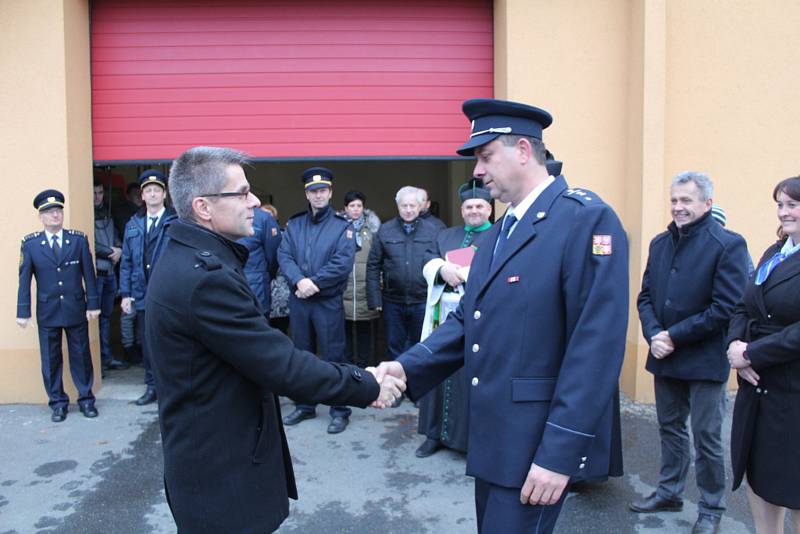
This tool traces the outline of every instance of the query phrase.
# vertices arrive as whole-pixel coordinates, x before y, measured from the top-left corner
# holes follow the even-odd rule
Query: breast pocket
[[[556,384],[556,378],[512,378],[512,402],[549,402],[553,397]]]

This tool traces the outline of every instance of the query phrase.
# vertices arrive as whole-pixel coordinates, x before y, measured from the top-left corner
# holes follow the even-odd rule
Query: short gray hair
[[[229,166],[234,165],[243,166],[248,163],[248,156],[244,153],[230,148],[198,146],[188,149],[174,160],[171,167],[168,182],[170,195],[178,215],[182,219],[193,220],[192,200],[197,197],[207,194],[212,194],[221,192],[226,182],[225,170]]]
[[[425,194],[422,189],[412,186],[405,186],[399,189],[395,197],[395,201],[398,205],[402,197],[411,194],[415,195],[418,203],[421,205],[424,201]]]
[[[691,182],[695,183],[700,193],[702,202],[713,198],[713,184],[709,176],[704,173],[696,171],[685,171],[674,176],[672,179],[671,187],[673,187]]]

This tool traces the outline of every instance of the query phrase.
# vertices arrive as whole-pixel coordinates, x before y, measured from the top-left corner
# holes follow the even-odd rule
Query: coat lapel
[[[566,188],[566,181],[559,175],[539,196],[528,209],[523,217],[517,224],[499,256],[492,264],[492,253],[485,256],[490,264],[486,266],[488,273],[479,290],[478,299],[485,292],[488,286],[504,265],[520,251],[528,243],[536,237],[536,225],[547,218],[547,214],[556,198],[561,195]],[[489,242],[493,251],[500,229],[500,220],[494,226],[491,237]]]
[[[763,293],[770,291],[775,287],[800,273],[800,254],[795,253],[778,265],[764,283]]]

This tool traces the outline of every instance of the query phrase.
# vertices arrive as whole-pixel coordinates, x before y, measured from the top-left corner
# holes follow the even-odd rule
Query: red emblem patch
[[[276,228],[272,228],[271,230],[271,234],[273,237],[277,236],[278,229]]]
[[[592,255],[612,255],[612,235],[593,235],[592,242]]]
[[[353,231],[348,229],[347,231],[346,229],[346,235],[347,239],[353,239]]]

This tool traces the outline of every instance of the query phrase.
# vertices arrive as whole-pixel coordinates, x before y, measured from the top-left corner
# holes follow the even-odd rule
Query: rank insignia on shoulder
[[[272,227],[271,232],[272,237],[273,237],[277,236],[278,230],[277,228],[273,228]]]
[[[347,230],[346,231],[346,235],[347,239],[353,239],[353,231],[349,229]]]
[[[592,255],[612,255],[612,235],[599,235],[595,234],[592,238]]]
[[[520,281],[520,276],[516,275],[514,276],[509,276],[507,279],[508,284],[517,283]]]

